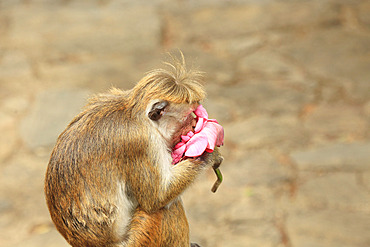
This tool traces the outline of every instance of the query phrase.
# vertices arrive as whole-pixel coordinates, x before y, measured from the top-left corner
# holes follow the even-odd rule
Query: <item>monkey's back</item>
[[[116,103],[112,101],[100,101],[91,107],[90,105],[70,123],[66,129],[59,137],[51,155],[46,174],[45,185],[45,192],[47,204],[52,218],[59,232],[74,246],[108,246],[118,241],[117,230],[117,223],[123,223],[116,219],[123,216],[120,207],[129,207],[133,205],[118,205],[124,203],[131,203],[128,198],[119,198],[126,192],[118,191],[123,188],[121,182],[125,181],[124,166],[129,157],[130,135],[126,130],[136,124],[134,120],[128,121],[123,117],[125,109],[120,106],[119,98]]]

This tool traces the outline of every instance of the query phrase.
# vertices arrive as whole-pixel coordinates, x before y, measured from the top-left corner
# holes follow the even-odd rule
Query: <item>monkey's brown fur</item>
[[[132,90],[124,91],[113,89],[108,93],[93,97],[83,111],[75,117],[58,139],[51,156],[46,174],[45,187],[46,200],[52,218],[58,230],[72,246],[190,246],[188,225],[180,197],[181,193],[186,189],[204,167],[212,165],[222,159],[218,150],[195,159],[186,159],[173,166],[169,160],[171,149],[175,145],[184,129],[188,129],[191,122],[189,115],[206,95],[199,81],[199,72],[186,72],[183,62],[173,66],[173,71],[157,70],[148,73]],[[159,121],[148,119],[148,110],[156,108],[151,105],[153,101],[165,102],[166,108],[156,111]],[[187,120],[177,120],[174,116],[186,117]]]

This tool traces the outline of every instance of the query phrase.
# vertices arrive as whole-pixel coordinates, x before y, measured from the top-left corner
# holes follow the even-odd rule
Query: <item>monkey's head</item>
[[[137,112],[144,112],[145,116],[143,116],[160,134],[167,142],[168,147],[171,148],[179,142],[181,135],[185,135],[194,127],[196,123],[193,112],[199,104],[205,98],[206,94],[204,89],[200,82],[202,77],[201,71],[186,71],[185,67],[183,63],[178,63],[173,66],[173,71],[169,71],[160,69],[149,72],[132,90],[133,99],[137,102],[136,104],[142,108]]]

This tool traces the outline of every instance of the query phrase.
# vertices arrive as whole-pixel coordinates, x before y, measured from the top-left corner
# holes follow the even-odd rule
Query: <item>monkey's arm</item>
[[[178,163],[177,165],[171,168],[171,174],[164,175],[159,173],[155,166],[148,165],[140,166],[141,169],[137,169],[137,165],[132,171],[128,171],[127,181],[133,195],[135,197],[142,209],[148,213],[154,212],[164,207],[171,201],[180,195],[191,183],[202,168],[200,160],[190,159]]]
[[[174,166],[171,165],[169,173],[159,173],[160,169],[156,165],[146,164],[138,164],[130,166],[127,172],[127,181],[132,193],[137,200],[142,209],[148,213],[157,211],[165,206],[170,202],[181,194],[194,180],[201,170],[216,163],[221,163],[222,158],[217,149],[212,153],[206,153],[197,159],[189,158],[178,163]]]
[[[135,170],[127,179],[133,194],[144,211],[149,213],[154,212],[166,206],[171,201],[180,195],[191,183],[202,168],[200,160],[189,159],[178,163],[177,165],[171,168],[171,174],[159,174],[158,170],[149,165],[142,169],[142,171]],[[136,182],[132,180],[137,180]]]

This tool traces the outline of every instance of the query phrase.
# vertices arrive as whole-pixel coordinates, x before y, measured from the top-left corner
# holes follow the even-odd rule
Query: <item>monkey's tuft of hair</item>
[[[150,99],[156,98],[179,104],[183,103],[190,104],[196,103],[202,101],[206,96],[204,88],[202,84],[203,76],[203,72],[191,69],[187,69],[184,58],[181,61],[174,58],[172,63],[165,63],[169,68],[169,70],[161,69],[156,69],[149,72],[146,75],[133,89],[134,98],[143,101]]]

